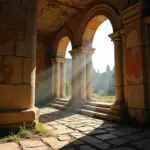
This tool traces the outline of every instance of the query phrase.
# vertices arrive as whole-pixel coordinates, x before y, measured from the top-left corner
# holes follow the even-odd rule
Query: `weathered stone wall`
[[[50,78],[49,72],[51,68],[47,68],[46,63],[46,58],[47,60],[46,54],[47,56],[47,50],[46,41],[43,39],[41,39],[37,38],[37,46],[36,53],[37,51],[36,56],[36,104],[38,105],[43,104],[47,101],[46,100],[48,89],[50,93],[50,89],[45,88],[48,86],[48,81]],[[48,76],[49,74],[49,78]]]
[[[0,114],[1,119],[0,124],[19,123],[23,120],[29,122],[34,121],[35,117],[34,113],[30,114],[27,112],[21,112],[20,110],[26,110],[34,108],[35,94],[35,82],[36,60],[36,19],[36,0],[12,0],[14,1],[6,0],[1,0],[0,3],[0,100],[0,110],[8,110],[10,111]],[[13,110],[18,110],[17,112],[9,112]],[[27,116],[25,115],[21,117],[24,113],[29,115]]]
[[[36,6],[35,1],[32,0],[31,2],[24,0],[22,2],[18,0],[12,1],[4,0],[0,2],[0,12],[1,10],[0,17],[0,58],[1,62],[0,79],[0,95],[1,99],[0,106],[1,109],[5,109],[12,108],[12,109],[19,108],[30,108],[34,106],[34,102],[31,103],[31,98],[35,99],[34,98],[35,70],[35,54],[34,49],[36,45],[35,37],[36,35],[36,27],[34,22],[36,18],[35,10]]]

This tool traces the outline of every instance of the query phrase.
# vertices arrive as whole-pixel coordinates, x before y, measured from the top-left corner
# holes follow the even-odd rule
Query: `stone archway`
[[[116,96],[116,101],[114,105],[111,107],[118,111],[119,108],[120,110],[120,104],[124,99],[124,88],[123,67],[123,60],[122,45],[122,41],[120,31],[122,26],[120,17],[116,11],[111,7],[105,4],[98,4],[90,9],[86,14],[79,28],[78,33],[76,36],[76,40],[79,46],[80,45],[82,46],[78,48],[77,48],[72,51],[72,56],[73,58],[74,56],[77,61],[72,63],[76,63],[76,68],[79,61],[82,67],[82,68],[79,74],[80,74],[78,80],[79,78],[80,83],[77,84],[81,87],[79,91],[78,90],[78,95],[82,95],[81,99],[85,101],[90,100],[92,95],[92,82],[88,82],[91,80],[92,76],[92,55],[95,49],[93,47],[92,49],[92,44],[95,33],[102,22],[103,22],[107,19],[109,19],[112,25],[113,29],[113,34],[109,35],[112,40],[114,41],[115,57],[115,70],[116,78],[115,82]],[[87,94],[82,94],[82,93],[86,93]],[[77,88],[75,84],[76,90]]]
[[[62,36],[58,41],[57,45],[56,56],[52,58],[53,68],[52,66],[53,70],[52,68],[53,75],[52,77],[53,79],[53,94],[55,99],[66,99],[66,58],[65,58],[67,47],[70,41],[71,41],[68,36]]]

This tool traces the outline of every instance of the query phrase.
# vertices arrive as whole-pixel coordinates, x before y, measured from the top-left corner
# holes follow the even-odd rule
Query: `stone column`
[[[89,81],[90,79],[91,81],[92,71],[92,61],[90,58],[89,63],[87,61],[87,53],[91,54],[92,53],[94,49],[89,48],[81,46],[81,47],[78,48],[71,51],[72,59],[72,98],[70,102],[70,104],[74,105],[78,107],[81,107],[86,101],[87,103],[87,77]],[[90,81],[88,85],[89,94],[90,98],[92,94],[92,82]],[[87,71],[88,71],[88,75],[87,76]],[[87,65],[88,67],[88,69],[87,70]],[[88,65],[86,64],[88,63]]]
[[[120,112],[120,105],[123,103],[124,99],[124,84],[123,67],[123,57],[122,42],[121,37],[119,32],[115,32],[117,33],[114,33],[108,36],[112,39],[113,43],[114,41],[114,45],[115,61],[115,88],[116,100],[114,104],[112,106],[112,111],[119,112]]]
[[[37,110],[34,105],[35,103],[35,82],[36,60],[36,4],[36,0],[24,0],[20,1],[16,0],[11,1],[3,0],[4,5],[1,3],[0,33],[1,37],[0,38],[0,99],[1,97],[0,104],[0,125],[5,127],[14,125],[23,124],[28,126],[35,124],[37,117],[36,118]]]
[[[92,84],[92,74],[93,76],[92,72],[93,74],[93,69],[92,54],[93,54],[95,49],[91,48],[93,49],[89,49],[91,50],[87,52],[89,53],[86,54],[86,76],[87,80],[86,78],[87,86],[87,100],[90,101],[92,100],[93,89]]]
[[[54,100],[57,99],[61,98],[60,97],[60,65],[59,58],[54,58],[53,60],[52,58],[53,64],[53,90]]]
[[[60,73],[61,71],[60,76],[60,96],[61,98],[65,98],[66,96],[66,69],[65,62],[66,64],[66,59],[65,58],[63,59],[62,60],[60,64]]]
[[[76,57],[79,57],[78,66],[76,66],[80,69],[78,70],[79,72],[79,76],[77,81],[78,81],[79,96],[80,103],[84,104],[87,100],[86,93],[86,53],[82,51],[82,49],[80,49],[81,51],[78,52],[78,56]]]
[[[71,52],[70,50],[70,53],[72,57],[72,83],[71,81],[72,86],[71,84],[72,90],[72,96],[70,101],[70,105],[71,105],[76,102],[77,99],[78,101],[77,88],[77,79],[78,75],[77,70],[77,53],[72,50]]]

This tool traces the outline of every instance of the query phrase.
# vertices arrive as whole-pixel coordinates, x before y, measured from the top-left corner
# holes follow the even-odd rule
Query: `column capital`
[[[93,54],[95,50],[95,48],[91,48],[83,46],[81,46],[77,48],[70,51],[70,54],[73,55],[81,53]]]
[[[116,32],[108,35],[114,43],[116,41],[121,41],[121,33],[120,32]]]
[[[122,39],[124,40],[125,38],[125,32],[123,28],[121,31],[120,29],[120,34]]]
[[[65,63],[66,62],[66,58],[60,57],[54,57],[56,58],[52,58],[52,63]]]

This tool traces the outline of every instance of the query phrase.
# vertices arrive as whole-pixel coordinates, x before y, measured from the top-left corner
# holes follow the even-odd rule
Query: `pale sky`
[[[107,64],[108,65],[113,69],[114,65],[114,46],[109,37],[107,36],[113,32],[113,30],[111,24],[109,20],[108,20],[104,22],[99,26],[99,27],[96,32],[93,41],[93,46],[91,47],[96,48],[96,49],[94,53],[92,58],[94,67],[95,69],[100,71],[101,72],[105,72],[106,68]],[[72,48],[71,43],[69,43],[67,49],[66,58],[71,58],[70,54],[67,52],[70,51]]]

